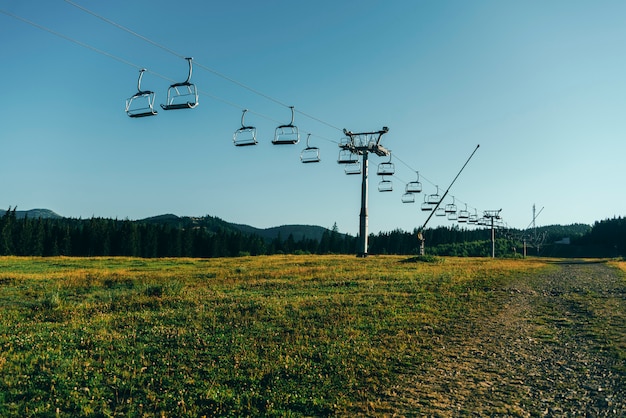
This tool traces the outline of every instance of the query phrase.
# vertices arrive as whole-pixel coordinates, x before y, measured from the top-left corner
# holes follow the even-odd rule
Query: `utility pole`
[[[536,219],[543,211],[544,207],[541,208],[537,214],[536,210],[536,206],[534,203],[532,209],[533,213],[533,217],[531,222],[526,228],[523,235],[524,249],[524,259],[526,255],[527,244],[530,243],[530,245],[535,247],[536,251],[536,255],[539,255],[540,248],[544,241],[546,236],[545,231],[540,238],[538,231],[537,233]],[[527,233],[530,227],[533,231],[532,234]]]
[[[381,136],[389,131],[389,127],[383,127],[382,130],[373,132],[355,133],[344,129],[344,133],[349,140],[338,144],[342,151],[349,152],[350,155],[361,156],[362,160],[361,175],[362,173],[361,196],[361,206],[359,218],[359,241],[357,257],[366,257],[368,254],[368,212],[367,208],[368,198],[368,154],[373,153],[379,156],[390,156],[390,151],[380,145]],[[338,163],[352,163],[351,159],[342,160],[340,151],[340,158]]]

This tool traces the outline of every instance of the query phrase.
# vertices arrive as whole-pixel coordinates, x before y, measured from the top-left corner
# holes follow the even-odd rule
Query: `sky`
[[[563,0],[541,1],[319,0],[312,2],[279,0],[230,2],[201,0],[186,1],[0,0],[0,75],[3,81],[0,103],[0,208],[48,208],[63,216],[77,218],[101,217],[133,220],[169,213],[184,216],[215,216],[231,222],[263,228],[287,224],[336,225],[342,233],[358,234],[361,199],[361,176],[348,176],[337,162],[342,131],[369,132],[389,127],[380,144],[391,151],[391,157],[369,156],[368,232],[415,229],[423,225],[429,213],[419,210],[425,194],[444,193],[474,150],[480,145],[443,201],[478,214],[499,208],[505,225],[523,230],[531,224],[535,204],[537,225],[587,223],[625,215],[626,55],[626,2]],[[163,111],[158,104],[165,102],[168,85],[186,80],[188,67],[185,57],[193,57],[192,81],[201,93],[195,109]],[[124,101],[135,93],[140,68],[146,68],[141,89],[155,91],[158,115],[146,118],[128,118]],[[290,123],[292,105],[301,139],[296,145],[272,145],[276,126]],[[234,147],[233,134],[241,125],[242,109],[248,109],[244,124],[256,127],[258,146]],[[379,192],[378,163],[394,163],[393,192]],[[301,164],[300,157],[309,133],[309,145],[320,148],[321,163]],[[418,179],[424,188],[413,204],[401,202],[406,183]],[[427,226],[454,225],[452,221],[434,217]]]

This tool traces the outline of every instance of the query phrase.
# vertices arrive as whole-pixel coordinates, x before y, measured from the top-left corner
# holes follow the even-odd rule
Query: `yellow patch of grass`
[[[611,261],[610,264],[615,266],[621,270],[622,272],[626,273],[626,261]]]

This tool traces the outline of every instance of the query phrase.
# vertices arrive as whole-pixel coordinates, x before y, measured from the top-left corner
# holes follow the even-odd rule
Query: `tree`
[[[14,226],[16,222],[16,207],[14,207],[12,211],[10,206],[5,213],[2,218],[2,228],[0,232],[0,254],[5,255],[13,255],[15,250],[14,247]]]

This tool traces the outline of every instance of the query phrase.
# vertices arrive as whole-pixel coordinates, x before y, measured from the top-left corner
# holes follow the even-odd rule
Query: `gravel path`
[[[397,416],[564,416],[569,417],[626,416],[626,368],[624,354],[626,350],[626,282],[617,270],[604,263],[569,262],[555,264],[554,269],[538,277],[522,277],[500,289],[495,289],[499,307],[493,316],[470,319],[437,336],[432,361],[397,385],[392,397],[392,404]]]

